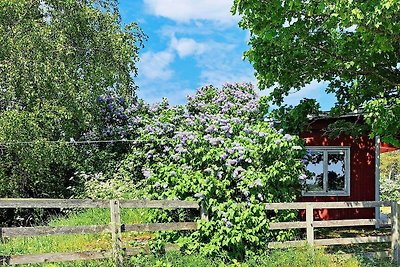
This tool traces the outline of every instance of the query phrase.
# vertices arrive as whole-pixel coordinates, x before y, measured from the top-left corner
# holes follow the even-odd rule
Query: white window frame
[[[303,190],[302,193],[303,196],[350,196],[350,146],[306,146],[305,149],[315,152],[323,152],[324,157],[323,168],[323,191],[307,191]],[[328,156],[328,152],[339,152],[344,150],[345,154],[345,179],[344,190],[336,191],[328,191],[327,187],[328,185],[328,166],[327,162]]]

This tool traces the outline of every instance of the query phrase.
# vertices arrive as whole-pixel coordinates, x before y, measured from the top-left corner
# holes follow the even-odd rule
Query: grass
[[[384,267],[391,266],[389,259],[383,260],[366,258],[361,255],[363,251],[379,251],[384,249],[375,245],[371,246],[337,246],[324,249],[313,249],[305,247],[301,248],[271,250],[262,255],[254,256],[241,263],[233,261],[228,263],[225,259],[205,257],[198,255],[183,255],[178,252],[170,252],[165,255],[157,257],[153,255],[141,255],[127,259],[127,266],[156,266],[169,267],[214,266],[218,267],[229,266],[257,267],[262,266],[318,267],[337,267],[380,266]],[[41,253],[74,251],[111,250],[111,234],[91,234],[89,235],[71,235],[9,239],[0,244],[0,255],[34,254]],[[109,224],[111,212],[107,209],[92,209],[72,213],[65,217],[55,218],[49,222],[50,226],[97,225]],[[121,221],[125,224],[142,223],[148,221],[147,211],[139,209],[121,209]],[[113,266],[109,260],[101,261],[79,261],[67,263],[50,263],[30,266],[43,266],[50,267],[54,266],[73,267]],[[123,243],[131,243],[152,238],[152,234],[144,233],[131,233],[123,233]],[[348,232],[348,234],[361,234],[359,232]],[[346,253],[352,253],[356,255],[349,257]],[[333,232],[338,235],[338,231]]]
[[[235,261],[228,263],[218,258],[212,258],[196,255],[188,255],[184,256],[178,253],[169,253],[162,257],[148,256],[141,256],[130,259],[129,266],[146,267],[156,266],[175,267],[194,267],[203,266],[218,267],[229,266],[252,267],[268,266],[269,267],[365,267],[379,266],[386,267],[392,266],[388,260],[380,260],[364,258],[360,256],[349,257],[348,255],[338,254],[329,254],[323,249],[314,249],[307,247],[300,247],[302,248],[282,249],[272,250],[265,254],[252,257],[243,262],[239,262]]]
[[[103,250],[107,250],[111,249],[111,235],[107,233],[103,234],[69,235],[45,236],[22,238],[15,238],[7,240],[0,245],[0,255],[34,254],[39,253],[55,252],[78,251]],[[107,209],[91,209],[73,213],[66,217],[55,218],[49,222],[48,226],[67,226],[90,225],[102,225],[109,224],[110,220],[110,211]],[[121,209],[121,222],[126,224],[141,223],[147,220],[146,211],[139,209]],[[126,242],[134,241],[138,239],[145,239],[151,237],[145,233],[138,236],[138,233],[123,233],[123,241]]]

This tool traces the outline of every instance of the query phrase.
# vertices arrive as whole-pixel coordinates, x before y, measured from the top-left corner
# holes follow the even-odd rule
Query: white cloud
[[[195,55],[199,55],[205,52],[207,48],[207,46],[205,43],[197,42],[193,39],[189,38],[182,38],[178,39],[174,36],[171,40],[171,44],[170,45],[172,49],[176,50],[176,51],[181,58],[188,56]]]
[[[151,14],[168,18],[175,21],[184,22],[188,22],[192,20],[210,20],[225,24],[231,24],[238,21],[238,17],[231,14],[230,12],[233,2],[232,0],[144,0],[145,5]]]
[[[141,57],[140,63],[139,63],[138,67],[140,75],[150,79],[156,79],[167,80],[171,78],[173,74],[173,70],[170,67],[170,65],[173,61],[175,57],[173,52],[166,50],[167,51],[155,52],[151,52],[151,51],[144,53]]]

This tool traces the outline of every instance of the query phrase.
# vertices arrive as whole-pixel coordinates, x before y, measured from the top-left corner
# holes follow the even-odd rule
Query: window
[[[303,161],[304,162],[306,175],[303,181],[303,195],[308,196],[317,196],[321,195],[328,196],[350,196],[350,147],[306,147],[308,152]]]

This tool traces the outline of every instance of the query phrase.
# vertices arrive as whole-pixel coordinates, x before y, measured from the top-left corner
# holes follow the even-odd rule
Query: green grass
[[[148,256],[141,256],[132,258],[127,266],[148,267],[154,266],[173,267],[200,267],[204,266],[217,267],[230,266],[253,267],[267,266],[270,267],[365,267],[379,266],[386,267],[392,266],[388,260],[381,260],[369,259],[358,256],[351,257],[339,254],[337,255],[326,253],[324,249],[315,249],[304,247],[301,248],[281,249],[272,250],[265,254],[252,257],[243,262],[239,262],[235,261],[227,263],[218,258],[212,258],[196,255],[182,255],[177,252],[173,253],[169,253],[162,257]]]
[[[0,255],[34,254],[39,253],[55,252],[78,251],[83,251],[111,249],[111,235],[106,233],[104,234],[69,235],[46,236],[23,238],[15,238],[7,240],[0,245]],[[49,222],[48,226],[67,226],[90,225],[102,225],[109,224],[110,220],[110,211],[107,209],[92,209],[76,213],[72,213],[66,217],[55,218]],[[127,224],[139,223],[147,221],[147,216],[145,210],[136,209],[132,210],[128,209],[121,209],[121,222]],[[138,234],[134,233],[124,233],[123,240],[128,242],[137,239]],[[142,234],[144,239],[149,234]]]

